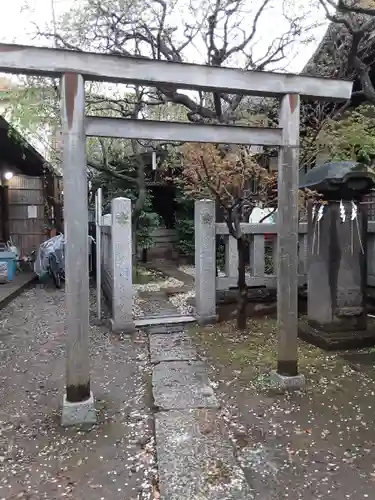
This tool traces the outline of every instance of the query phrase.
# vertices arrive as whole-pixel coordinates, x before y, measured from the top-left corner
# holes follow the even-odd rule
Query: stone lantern
[[[361,163],[345,161],[337,161],[323,164],[308,171],[300,183],[300,188],[306,188],[316,191],[321,197],[315,202],[310,204],[308,212],[308,298],[307,329],[310,337],[315,335],[321,339],[320,344],[333,343],[334,347],[344,347],[345,342],[350,338],[354,341],[359,332],[367,331],[366,297],[367,265],[366,245],[367,229],[367,211],[365,206],[360,203],[364,195],[369,193],[375,184],[375,174],[373,170]],[[340,339],[344,341],[344,345],[340,345]],[[371,335],[375,335],[375,330]]]

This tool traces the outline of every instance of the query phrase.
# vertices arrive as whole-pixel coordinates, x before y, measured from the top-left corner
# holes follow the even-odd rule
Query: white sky
[[[35,30],[35,24],[41,27],[51,21],[52,17],[52,2],[54,6],[56,17],[70,8],[75,0],[12,0],[7,3],[7,8],[2,10],[0,20],[0,41],[8,43],[29,44],[42,45],[40,40],[34,41],[32,35]],[[325,31],[325,24],[316,30],[316,43],[302,49],[293,60],[287,70],[293,72],[300,72],[313,53],[316,46],[322,37]],[[267,41],[267,33],[270,33],[270,41],[273,39],[277,31],[279,18],[275,15],[275,22],[270,21],[264,28],[266,36],[262,36],[262,40],[266,45]],[[315,20],[323,22],[323,13],[317,9]],[[311,3],[309,0],[295,0],[295,4],[307,5],[306,2]],[[26,10],[22,9],[27,4],[29,8]]]
[[[53,4],[56,18],[71,8],[74,2],[78,2],[81,0],[9,0],[6,9],[2,9],[0,20],[0,42],[33,45],[53,45],[53,40],[48,41],[35,40],[33,35],[36,31],[36,25],[42,29],[52,21]],[[267,16],[261,17],[259,28],[260,35],[258,47],[261,51],[260,56],[264,54],[270,43],[284,32],[285,26],[282,25],[282,18],[278,9],[280,4],[275,1],[276,7]],[[301,71],[314,52],[315,48],[325,33],[326,27],[323,13],[317,9],[315,20],[308,16],[308,24],[319,22],[323,24],[316,30],[315,37],[316,41],[308,46],[302,46],[295,56],[294,52],[290,57],[292,60],[288,67],[288,71],[297,73]],[[185,59],[189,59],[189,62],[202,63],[201,51],[204,50],[204,46],[198,43],[194,47],[190,46],[185,55]],[[30,142],[44,155],[48,154],[48,147],[37,137],[29,137]],[[101,91],[109,96],[117,93],[120,86],[107,84],[105,86],[101,85]],[[249,0],[249,18],[254,19],[254,8],[257,13],[259,0]],[[291,0],[296,8],[309,6],[314,0]],[[176,17],[176,25],[180,24],[179,19],[186,19],[186,15],[180,11],[180,16]],[[199,5],[204,5],[204,0],[194,0]],[[26,3],[28,8],[24,9]]]

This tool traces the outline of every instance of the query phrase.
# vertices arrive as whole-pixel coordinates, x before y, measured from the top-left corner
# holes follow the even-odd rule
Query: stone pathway
[[[253,496],[242,471],[236,462],[226,427],[220,416],[219,405],[207,375],[205,365],[200,361],[190,338],[182,330],[154,327],[149,337],[151,361],[153,365],[152,381],[154,402],[157,411],[155,415],[155,428],[159,475],[160,496],[164,500],[250,500]]]
[[[146,294],[142,292],[142,307],[143,317],[155,317],[178,316],[179,314],[177,307],[174,307],[172,303],[168,299],[165,292],[161,291],[149,292]]]
[[[90,325],[90,347],[92,383],[98,414],[98,424],[89,430],[63,429],[60,425],[61,402],[64,391],[65,365],[64,290],[39,286],[24,293],[3,309],[0,324],[0,499],[54,500],[68,498],[79,500],[252,500],[253,494],[236,460],[230,438],[204,364],[199,358],[192,342],[181,326],[154,327],[133,336],[111,335],[105,326]],[[94,320],[95,302],[92,296],[91,308]]]
[[[175,262],[166,260],[159,260],[149,264],[145,264],[145,267],[158,271],[169,277],[174,278],[182,282],[185,286],[190,288],[194,286],[194,275],[189,274],[179,269],[179,268]]]
[[[143,285],[134,285],[136,307],[133,307],[133,314],[137,319],[148,318],[157,318],[170,316],[174,317],[181,316],[189,316],[194,313],[194,309],[188,302],[189,297],[195,295],[194,284],[194,278],[188,274],[179,270],[175,262],[164,260],[159,260],[150,264],[143,264],[143,267],[154,273],[162,274],[166,279]]]

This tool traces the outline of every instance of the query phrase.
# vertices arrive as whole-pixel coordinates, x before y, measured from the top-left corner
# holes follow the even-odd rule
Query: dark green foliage
[[[179,189],[176,195],[177,208],[175,216],[178,242],[178,249],[181,255],[189,259],[194,264],[195,250],[194,216],[194,200],[185,196]],[[225,238],[219,235],[216,239],[216,261],[218,269],[223,269],[225,262]]]
[[[177,207],[175,217],[175,226],[177,233],[177,237],[178,241],[177,246],[180,253],[184,256],[194,261],[195,244],[194,243],[194,201],[191,199],[187,199],[179,189],[176,194],[176,203]]]
[[[138,217],[136,233],[137,239],[137,245],[139,249],[144,248],[149,248],[152,244],[152,235],[154,230],[160,226],[160,216],[152,210],[152,195],[147,191],[143,207]],[[110,213],[111,208],[110,205],[112,199],[116,197],[126,197],[131,199],[133,205],[137,198],[137,190],[135,186],[133,187],[121,188],[118,184],[124,184],[124,181],[120,181],[117,179],[111,179],[106,183],[102,183],[104,199],[103,208],[103,213]],[[95,182],[97,185],[98,177]]]

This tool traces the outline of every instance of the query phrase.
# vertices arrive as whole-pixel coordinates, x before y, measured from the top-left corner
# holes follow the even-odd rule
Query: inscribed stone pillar
[[[112,294],[112,330],[116,332],[132,333],[135,329],[132,316],[133,289],[132,288],[132,231],[131,208],[131,199],[119,197],[112,200],[111,210],[112,216],[112,277],[113,281]]]
[[[345,212],[345,221],[340,218],[340,201],[331,201],[324,206],[322,219],[317,220],[317,211],[312,218],[312,209],[310,208],[308,227],[309,251],[308,286],[308,320],[311,326],[317,327],[328,332],[358,330],[366,329],[367,325],[365,302],[366,270],[366,244],[367,216],[357,203],[357,217],[351,221],[352,205],[350,201],[342,202]]]
[[[196,274],[195,278],[196,296],[196,309],[197,319],[199,323],[208,323],[216,321],[216,248],[215,203],[210,200],[200,200],[195,202],[195,266]]]

